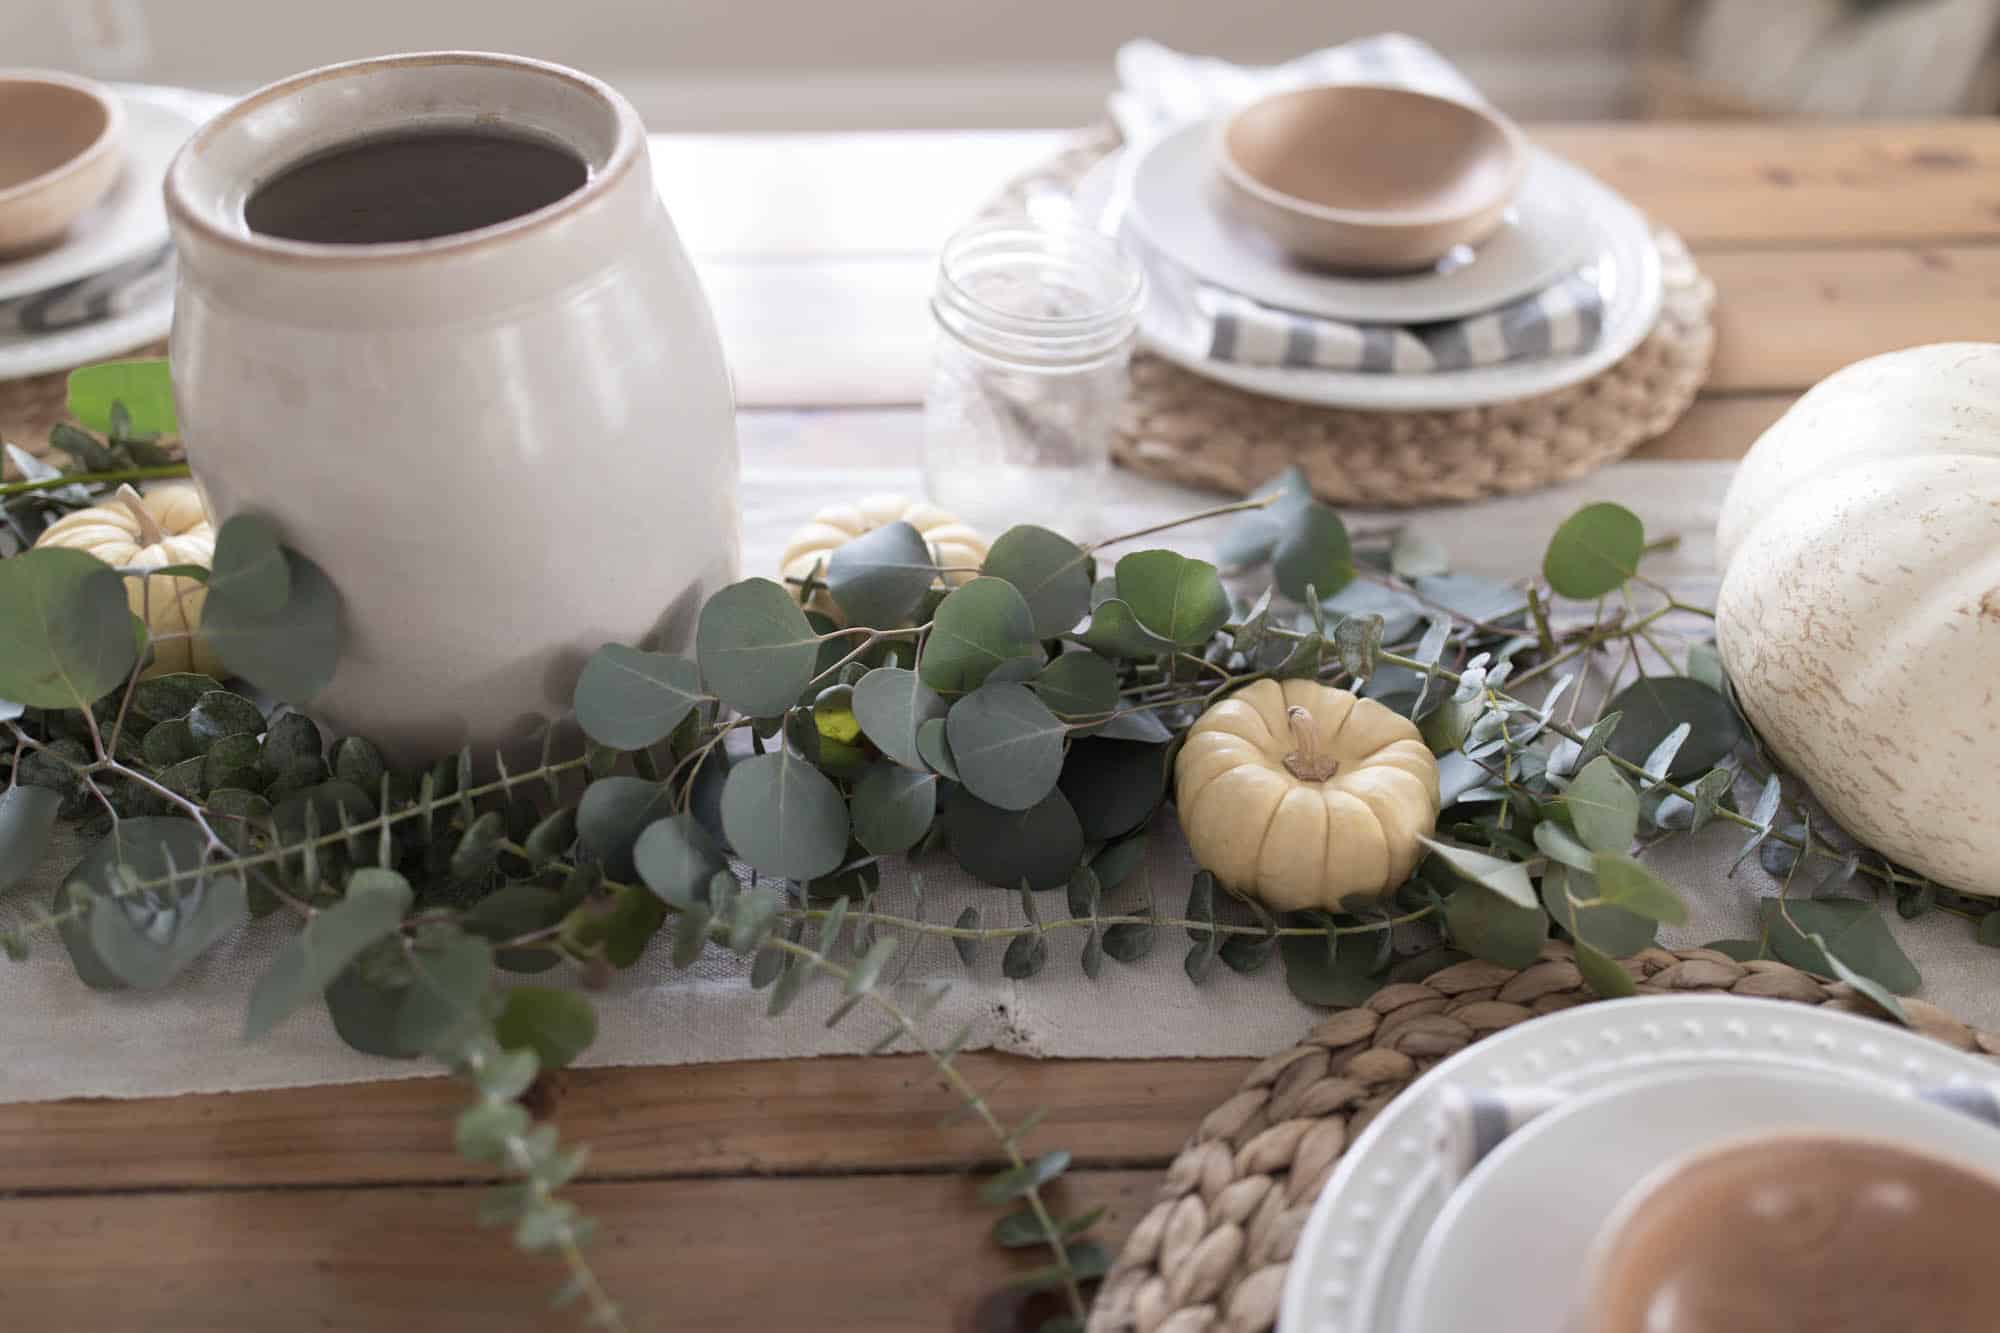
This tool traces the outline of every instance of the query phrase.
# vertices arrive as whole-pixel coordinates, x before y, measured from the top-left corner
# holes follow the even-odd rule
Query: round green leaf
[[[1921,976],[1890,932],[1884,912],[1872,903],[1845,899],[1809,900],[1765,899],[1760,905],[1761,920],[1773,952],[1782,961],[1822,975],[1838,975],[1827,953],[1851,970],[1883,986],[1895,994],[1909,994],[1921,984]]]
[[[285,702],[301,705],[323,690],[333,677],[339,650],[339,596],[332,583],[316,564],[288,548],[282,551],[290,585],[283,604],[267,612],[270,584],[267,577],[232,586],[211,581],[203,608],[201,634],[230,671]],[[217,546],[218,567],[231,526],[247,520],[241,516],[225,525]]]
[[[1622,853],[1629,849],[1637,833],[1641,799],[1608,757],[1600,755],[1583,768],[1564,794],[1563,802],[1580,841],[1592,851]]]
[[[306,999],[322,994],[363,951],[397,930],[412,904],[413,890],[400,874],[385,868],[365,867],[350,875],[342,900],[315,913],[298,933],[282,945],[250,993],[245,1029],[245,1039],[256,1039],[266,1033]]]
[[[1073,742],[1063,763],[1059,786],[1075,811],[1086,838],[1093,843],[1105,842],[1123,835],[1143,823],[1159,805],[1165,793],[1168,746],[1119,739],[1085,738]]]
[[[621,644],[605,644],[590,656],[581,673],[573,697],[578,724],[590,739],[619,750],[640,750],[669,737],[703,696],[700,687],[700,673],[694,662],[679,656],[644,651]]]
[[[880,628],[905,626],[922,602],[938,572],[929,549],[916,527],[898,520],[843,543],[832,552],[825,577],[830,593],[850,624]]]
[[[1742,726],[1727,699],[1709,687],[1686,677],[1655,676],[1638,679],[1607,703],[1605,710],[1623,714],[1608,747],[1611,753],[1640,765],[1679,724],[1688,723],[1691,732],[1672,759],[1665,776],[1679,784],[1708,770],[1732,753],[1743,738]]]
[[[938,777],[891,764],[875,763],[855,786],[850,802],[854,836],[864,849],[877,856],[903,852],[916,845],[930,829],[936,812]]]
[[[852,712],[864,735],[886,756],[898,763],[917,770],[925,766],[917,746],[918,729],[924,722],[945,717],[946,703],[913,671],[898,667],[883,667],[870,671],[853,687]]]
[[[1594,870],[1601,898],[1647,919],[1673,925],[1687,924],[1688,906],[1680,895],[1637,859],[1623,853],[1609,853],[1601,851],[1594,856]]]
[[[1099,720],[1116,710],[1119,700],[1120,681],[1117,669],[1112,662],[1091,651],[1071,651],[1058,656],[1031,682],[1034,689],[1051,711],[1068,720]]]
[[[159,357],[102,362],[72,370],[67,377],[67,404],[70,414],[90,430],[108,434],[112,429],[114,416],[122,415],[124,433],[151,436],[174,436],[180,434],[167,358]]]
[[[123,581],[109,566],[80,550],[44,546],[0,562],[0,698],[32,707],[73,709],[86,707],[126,679],[137,659],[141,644],[134,634]]]
[[[169,874],[169,868],[189,869],[201,864],[206,848],[206,838],[194,821],[178,817],[123,818],[104,838],[93,844],[55,892],[52,911],[64,919],[58,929],[80,979],[93,989],[121,989],[128,983],[101,958],[92,942],[91,911],[75,917],[65,916],[80,893],[95,894],[102,905],[122,891],[117,871],[120,867],[142,881]]]
[[[1047,639],[1070,631],[1090,611],[1091,559],[1080,547],[1056,533],[1036,525],[1019,525],[1006,531],[994,542],[983,565],[983,574],[1008,581],[1020,592],[1030,608],[1037,638]]]
[[[931,770],[949,780],[956,782],[960,776],[950,750],[945,717],[927,719],[918,728],[917,747],[925,765]]]
[[[710,690],[732,708],[751,717],[775,717],[796,702],[811,679],[820,650],[819,637],[784,587],[768,579],[747,579],[724,588],[708,599],[701,611],[696,633],[696,652],[702,678]]]
[[[1193,647],[1206,643],[1230,617],[1229,599],[1216,567],[1206,562],[1185,557],[1173,551],[1164,549],[1135,552],[1119,560],[1114,571],[1119,595],[1146,629],[1179,645]]]
[[[1643,523],[1634,513],[1616,503],[1602,502],[1584,507],[1564,521],[1551,539],[1543,565],[1543,575],[1555,592],[1574,599],[1594,599],[1616,590],[1635,574],[1645,545]]]
[[[1589,899],[1600,895],[1594,877],[1558,864],[1547,868],[1540,883],[1540,898],[1550,918],[1581,941],[1612,957],[1627,957],[1653,944],[1658,922],[1622,907],[1608,904],[1576,909],[1571,899]]]
[[[954,855],[964,869],[984,882],[1015,889],[1025,880],[1032,890],[1065,886],[1084,851],[1084,835],[1074,812],[1059,790],[1050,793],[1043,801],[1025,811],[1008,811],[989,805],[961,787],[945,798],[943,818]]]
[[[727,860],[707,832],[691,814],[681,813],[653,822],[640,836],[632,851],[636,870],[647,886],[668,903],[684,907],[702,899],[712,875],[727,867]]]
[[[1026,657],[1040,661],[1041,653],[1030,608],[1014,585],[997,578],[979,577],[955,589],[939,604],[921,653],[918,671],[924,683],[936,690],[957,693],[976,689],[999,664]]]
[[[1445,902],[1445,920],[1454,944],[1476,957],[1508,967],[1523,969],[1535,961],[1547,932],[1548,919],[1540,907],[1520,907],[1495,895],[1467,886],[1452,893]]]
[[[1172,641],[1154,634],[1142,625],[1132,608],[1122,600],[1113,597],[1098,604],[1084,633],[1079,637],[1079,641],[1094,651],[1115,659],[1149,659],[1172,653],[1178,648]]]
[[[1420,836],[1419,840],[1460,876],[1475,883],[1520,907],[1531,907],[1535,901],[1535,891],[1523,864],[1464,847],[1455,846]]]
[[[1025,810],[1042,800],[1054,787],[1063,765],[1063,742],[1067,729],[1028,687],[1012,683],[988,683],[957,701],[947,717],[947,737],[960,780],[980,800],[1007,810]]]
[[[255,514],[239,514],[225,522],[217,535],[213,564],[208,579],[209,598],[220,597],[238,613],[259,617],[273,615],[286,605],[291,593],[291,571],[275,526]]]
[[[1334,511],[1316,502],[1298,507],[1284,517],[1272,557],[1273,577],[1280,591],[1296,601],[1309,601],[1309,592],[1323,598],[1331,596],[1352,580],[1354,569],[1351,542],[1343,521]]]
[[[205,753],[219,740],[227,736],[242,735],[254,736],[264,730],[266,723],[262,711],[246,697],[224,690],[216,690],[203,695],[187,718],[197,752]]]
[[[16,785],[0,793],[0,893],[5,891],[36,868],[47,846],[62,799],[61,793],[46,788]]]
[[[530,1049],[536,1053],[541,1070],[554,1070],[566,1066],[592,1044],[597,1033],[597,1022],[593,1007],[586,998],[572,991],[527,985],[510,988],[495,1024],[495,1034],[502,1047],[511,1050]]]
[[[634,777],[618,775],[597,779],[586,788],[577,811],[577,834],[583,849],[603,865],[606,875],[615,880],[629,880],[635,872],[634,849],[643,832],[655,822],[673,814],[672,793],[666,784],[650,782]]]
[[[722,820],[729,841],[735,852],[762,873],[795,880],[809,880],[834,870],[844,861],[850,829],[846,804],[832,782],[809,764],[784,750],[743,760],[731,768],[722,793]]]
[[[170,673],[143,679],[135,685],[130,704],[134,713],[157,722],[185,718],[206,693],[223,689],[221,683],[205,675],[194,673]]]
[[[1382,981],[1374,975],[1379,943],[1373,933],[1330,937],[1288,935],[1280,938],[1279,949],[1288,989],[1303,1003],[1319,1007],[1347,1007],[1362,1004],[1381,987]]]

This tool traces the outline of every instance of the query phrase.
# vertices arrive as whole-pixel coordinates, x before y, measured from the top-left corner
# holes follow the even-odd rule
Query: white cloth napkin
[[[1406,326],[1351,322],[1274,307],[1193,278],[1129,232],[1121,239],[1136,249],[1158,288],[1192,293],[1188,313],[1196,323],[1196,340],[1214,360],[1244,365],[1397,374],[1451,371],[1581,351],[1596,341],[1603,319],[1603,295],[1593,273],[1586,269],[1567,275],[1542,291],[1464,319]],[[1432,47],[1402,33],[1387,33],[1346,42],[1273,67],[1247,67],[1180,53],[1143,38],[1121,47],[1115,60],[1121,87],[1109,99],[1110,114],[1129,144],[1139,144],[1191,122],[1207,119],[1274,91],[1339,82],[1393,85],[1474,103],[1483,101],[1476,89]]]

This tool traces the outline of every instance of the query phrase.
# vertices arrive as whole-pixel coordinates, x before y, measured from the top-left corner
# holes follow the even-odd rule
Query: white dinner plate
[[[1151,246],[1132,223],[1120,154],[1114,154],[1092,168],[1077,185],[1073,201],[1078,220],[1112,230],[1147,270],[1149,289],[1138,337],[1142,347],[1203,377],[1274,398],[1314,405],[1376,411],[1454,410],[1528,398],[1567,387],[1596,376],[1631,352],[1656,325],[1663,298],[1662,265],[1649,223],[1630,203],[1574,165],[1550,159],[1575,181],[1584,232],[1593,238],[1579,257],[1597,282],[1605,306],[1598,340],[1578,353],[1453,371],[1401,374],[1351,372],[1312,368],[1246,366],[1214,361],[1207,356],[1206,323],[1197,313],[1194,278]]]
[[[1970,1115],[1928,1103],[1848,1074],[1720,1066],[1690,1067],[1610,1085],[1543,1114],[1509,1137],[1466,1177],[1433,1224],[1411,1270],[1399,1333],[1490,1333],[1493,1310],[1503,1309],[1514,1328],[1555,1330],[1565,1327],[1591,1245],[1622,1199],[1666,1161],[1760,1131],[1819,1130],[1891,1139],[2000,1174],[2000,1130]]]
[[[116,90],[127,112],[126,161],[124,170],[105,197],[84,213],[56,247],[0,264],[0,301],[25,296],[84,279],[152,253],[168,242],[168,228],[161,191],[167,169],[175,153],[201,123],[209,99],[170,90],[120,84]],[[212,99],[215,106],[226,105],[226,99]]]
[[[1159,253],[1199,278],[1268,305],[1350,321],[1405,324],[1453,318],[1493,308],[1545,286],[1575,266],[1588,241],[1573,177],[1552,154],[1535,149],[1521,190],[1501,227],[1476,248],[1462,247],[1437,268],[1409,274],[1373,277],[1332,272],[1295,261],[1251,226],[1228,215],[1215,200],[1212,161],[1213,124],[1206,122],[1187,126],[1131,150],[1131,224]]]
[[[119,356],[166,336],[173,320],[173,284],[163,282],[155,296],[144,305],[124,313],[48,333],[0,335],[0,380],[10,380],[60,371]]]
[[[1843,1078],[1880,1092],[1906,1097],[1913,1089],[1992,1079],[1993,1065],[1886,1023],[1775,1000],[1690,995],[1592,1003],[1527,1022],[1480,1041],[1436,1067],[1395,1098],[1355,1141],[1324,1188],[1302,1232],[1286,1282],[1278,1327],[1285,1333],[1399,1333],[1410,1271],[1426,1236],[1445,1205],[1447,1193],[1431,1138],[1439,1091],[1445,1084],[1533,1086],[1587,1091],[1676,1071],[1786,1070],[1810,1076]]]

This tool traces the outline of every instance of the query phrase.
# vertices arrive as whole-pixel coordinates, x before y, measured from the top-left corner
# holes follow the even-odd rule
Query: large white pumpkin
[[[1724,574],[1716,615],[1719,649],[1744,708],[1770,745],[1846,829],[1875,849],[1953,889],[2000,897],[2000,479],[2000,344],[1958,343],[1911,348],[1847,366],[1806,393],[1750,450],[1727,495],[1717,532]]]

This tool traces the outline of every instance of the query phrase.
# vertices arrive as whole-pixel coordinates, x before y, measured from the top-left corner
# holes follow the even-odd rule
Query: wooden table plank
[[[548,1299],[563,1279],[558,1264],[515,1255],[506,1234],[473,1225],[478,1193],[469,1189],[405,1188],[195,1192],[0,1200],[0,1289],[6,1299],[5,1328],[73,1333],[289,1333],[293,1330],[424,1329],[428,1333],[544,1327]],[[776,1180],[711,1180],[583,1185],[566,1192],[602,1229],[590,1252],[595,1269],[638,1328],[885,1333],[1012,1329],[1019,1298],[1001,1287],[1034,1256],[1000,1250],[988,1237],[998,1211],[978,1203],[970,1179],[943,1174]],[[1071,1209],[1107,1204],[1106,1240],[1121,1238],[1149,1203],[1156,1183],[1150,1172],[1081,1173],[1063,1190]]]
[[[1700,247],[1879,245],[1892,242],[1933,243],[2000,238],[2000,122],[1988,119],[1906,123],[1608,124],[1530,127],[1534,138],[1583,166]]]
[[[924,1057],[898,1056],[580,1070],[566,1074],[554,1116],[567,1141],[591,1145],[588,1179],[966,1167],[998,1156],[991,1134],[957,1114],[959,1103],[937,1083]],[[464,1085],[442,1078],[127,1101],[105,1099],[0,1105],[0,1191],[84,1191],[107,1187],[251,1187],[461,1180],[481,1174],[451,1150],[451,1121],[468,1097]],[[963,1068],[1012,1124],[1039,1108],[1047,1113],[1028,1146],[1069,1149],[1080,1164],[1164,1165],[1205,1112],[1236,1091],[1250,1060],[1037,1061],[994,1053],[963,1056]]]

